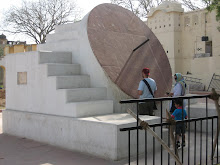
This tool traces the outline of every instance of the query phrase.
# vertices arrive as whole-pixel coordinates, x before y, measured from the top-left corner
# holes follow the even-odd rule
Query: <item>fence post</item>
[[[174,134],[172,133],[174,133],[173,126],[174,125],[176,124],[176,121],[172,118],[170,113],[169,113],[167,109],[166,108],[166,112],[168,119],[167,117],[167,122],[171,124],[170,127],[170,136],[173,147],[174,152],[176,150],[175,146],[176,146]],[[176,152],[176,156],[179,158],[178,152]]]
[[[213,78],[215,75],[215,74],[214,72],[211,80],[209,84],[209,86],[207,90],[208,92],[211,85]]]
[[[217,129],[218,127],[216,134],[213,146],[212,159],[213,159],[215,152],[216,145],[217,143],[220,130],[220,124],[219,126],[220,122],[220,111],[218,102],[219,100],[219,96],[216,92],[214,88],[212,89],[212,93],[210,97],[215,103],[216,110],[218,115],[218,125]]]

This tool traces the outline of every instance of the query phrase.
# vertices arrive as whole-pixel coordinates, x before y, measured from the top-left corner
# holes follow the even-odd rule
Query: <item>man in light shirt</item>
[[[157,89],[156,83],[153,79],[149,77],[150,73],[150,72],[149,68],[144,68],[142,71],[142,76],[144,79],[140,81],[138,89],[139,99],[152,98],[154,98],[155,93]],[[154,102],[143,102],[139,104],[139,114],[142,115],[149,115],[153,116],[154,114],[153,110],[154,104]]]

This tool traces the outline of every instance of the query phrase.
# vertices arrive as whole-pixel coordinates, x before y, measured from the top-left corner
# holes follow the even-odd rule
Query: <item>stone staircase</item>
[[[107,93],[107,89],[103,87],[95,88],[90,87],[90,76],[81,74],[81,68],[80,64],[72,63],[72,52],[39,52],[39,63],[46,65],[48,78],[53,77],[56,82],[56,90],[59,92],[64,92],[65,100],[66,104],[76,106],[75,111],[71,117],[81,117],[98,115],[107,114],[113,113],[113,100],[106,100]]]
[[[63,51],[68,51],[73,52],[71,51],[76,51],[79,46],[79,40],[78,40],[80,36],[78,31],[80,27],[80,22],[76,23],[74,23],[62,25],[56,26],[54,34],[49,34],[47,35],[47,39],[45,44],[38,45],[38,50]]]
[[[76,23],[56,26],[54,34],[47,35],[47,40],[46,44],[38,45],[38,50],[40,53],[39,63],[47,65],[48,72],[48,76],[56,76],[56,89],[59,90],[65,91],[66,100],[66,104],[76,104],[77,110],[72,117],[82,117],[98,115],[107,114],[113,113],[113,101],[108,99],[107,98],[107,91],[106,87],[91,87],[90,80],[90,76],[86,74],[81,74],[81,65],[75,62],[73,53],[76,57],[79,47],[79,38],[80,22]],[[63,50],[65,52],[59,52]]]

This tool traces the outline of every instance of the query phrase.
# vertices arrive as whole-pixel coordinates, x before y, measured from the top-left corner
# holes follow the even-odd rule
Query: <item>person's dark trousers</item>
[[[170,113],[172,114],[176,108],[174,102],[175,101],[172,101],[172,105],[170,109]]]
[[[154,107],[154,103],[152,102],[147,102],[145,103],[140,103],[139,106],[139,114],[142,115],[147,115],[154,116],[153,107]]]

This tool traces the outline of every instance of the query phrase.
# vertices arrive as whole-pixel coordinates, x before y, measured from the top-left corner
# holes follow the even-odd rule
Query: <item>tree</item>
[[[0,57],[3,57],[4,55],[4,50],[2,46],[0,46]]]
[[[79,15],[79,11],[76,10],[76,6],[75,3],[71,2],[68,0],[44,0],[30,1],[24,0],[22,3],[21,7],[13,6],[4,14],[4,19],[3,21],[4,25],[2,30],[9,33],[18,34],[18,33],[27,35],[28,36],[33,39],[37,44],[46,42],[46,35],[55,30],[55,25],[58,25],[66,23],[75,21]]]
[[[217,12],[216,16],[216,20],[219,21],[220,21],[220,1],[218,0],[214,0],[208,5],[207,10],[211,12],[211,11],[216,10],[216,14]],[[208,0],[204,0],[205,2]]]
[[[149,12],[152,7],[156,7],[162,3],[163,1],[167,1],[165,0],[111,0],[111,3],[119,5],[126,8],[130,10],[136,15],[139,17],[146,18]],[[181,3],[190,10],[194,10],[199,9],[205,6],[207,4],[200,0],[202,2],[200,3],[194,4],[192,0],[176,0]]]
[[[216,10],[216,20],[220,22],[220,1],[218,0],[212,0],[211,2],[206,9],[210,12],[214,10]],[[220,26],[216,28],[218,29],[219,33],[220,31]],[[206,2],[209,0],[204,0]]]

